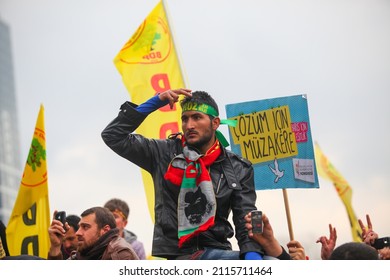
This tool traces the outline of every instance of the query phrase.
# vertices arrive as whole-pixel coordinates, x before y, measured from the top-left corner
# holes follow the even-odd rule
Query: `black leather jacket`
[[[164,179],[164,175],[171,160],[177,155],[182,153],[181,139],[174,137],[167,139],[150,139],[138,134],[133,133],[147,116],[133,109],[137,106],[127,101],[121,106],[121,110],[118,115],[103,131],[101,135],[105,143],[120,156],[127,159],[150,173],[153,179],[155,194],[155,220],[152,255],[169,259],[178,256],[191,254],[205,247],[210,247],[231,250],[231,243],[227,240],[234,235],[234,231],[228,219],[230,213],[233,212],[233,220],[235,227],[235,235],[239,245],[241,259],[248,251],[263,253],[261,246],[249,238],[245,225],[244,215],[255,209],[256,195],[254,183],[254,172],[251,163],[228,150],[224,149],[222,155],[209,167],[216,197],[217,207],[214,226],[208,230],[191,239],[179,250],[178,245],[177,202],[180,188]]]

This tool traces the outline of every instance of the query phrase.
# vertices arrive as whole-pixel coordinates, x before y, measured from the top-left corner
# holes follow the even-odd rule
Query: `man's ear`
[[[109,231],[111,228],[109,225],[105,225],[101,230],[102,235],[103,234]]]
[[[212,120],[212,126],[214,130],[218,129],[218,128],[220,124],[220,118],[218,117],[214,117]]]

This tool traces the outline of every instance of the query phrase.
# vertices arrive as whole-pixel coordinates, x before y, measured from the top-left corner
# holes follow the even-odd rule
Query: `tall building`
[[[14,82],[13,68],[11,46],[9,27],[0,19],[0,219],[6,226],[9,220],[19,188],[22,173],[20,155],[19,128],[18,124],[17,105]]]

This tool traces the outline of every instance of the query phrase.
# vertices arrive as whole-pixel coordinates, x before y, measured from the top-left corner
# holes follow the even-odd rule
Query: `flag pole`
[[[173,46],[176,52],[179,66],[180,71],[181,75],[183,78],[183,82],[185,87],[188,87],[187,76],[187,74],[186,76],[183,69],[184,69],[182,64],[181,57],[179,50],[176,45],[174,32],[173,27],[170,22],[170,15],[168,11],[167,5],[165,0],[161,0],[164,11],[165,12],[169,28],[170,28],[172,38]]]
[[[283,193],[285,207],[287,219],[288,225],[289,234],[290,238],[290,241],[295,239],[294,238],[294,237],[292,225],[290,212],[287,191],[286,189],[282,189]]]

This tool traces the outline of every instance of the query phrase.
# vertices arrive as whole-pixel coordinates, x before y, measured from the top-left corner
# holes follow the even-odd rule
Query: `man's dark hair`
[[[332,260],[378,260],[379,258],[377,250],[369,245],[359,242],[347,242],[337,247],[332,253],[329,259]]]
[[[66,219],[65,219],[67,223],[68,223],[71,228],[72,226],[75,232],[79,229],[79,225],[80,217],[76,215],[70,215],[66,216]]]
[[[104,226],[109,225],[111,229],[116,228],[116,223],[115,218],[111,211],[108,209],[104,207],[96,206],[98,207],[93,207],[86,210],[81,214],[81,217],[84,217],[94,213],[96,217],[95,220],[99,229],[102,229]]]
[[[113,212],[116,210],[118,210],[122,212],[126,219],[128,218],[130,211],[128,204],[124,201],[120,199],[116,198],[112,198],[114,199],[111,199],[105,203],[104,207],[109,209],[112,213]]]
[[[208,93],[204,91],[195,91],[193,92],[192,92],[191,96],[187,96],[183,99],[180,102],[181,107],[188,103],[194,103],[199,105],[204,104],[206,104],[212,107],[217,111],[217,112],[219,116],[219,111],[218,106],[214,99]]]

